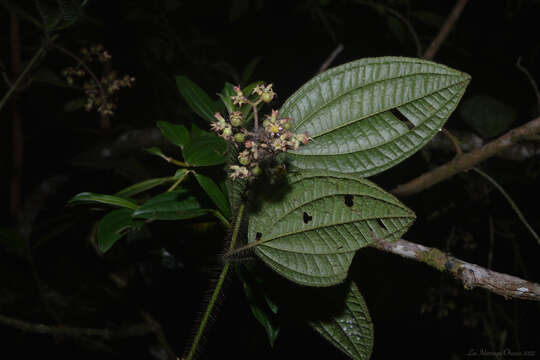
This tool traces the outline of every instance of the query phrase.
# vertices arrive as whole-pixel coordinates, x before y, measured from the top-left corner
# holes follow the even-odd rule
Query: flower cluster
[[[81,48],[81,60],[78,65],[74,67],[68,67],[61,72],[69,85],[73,85],[79,79],[82,83],[82,87],[86,96],[85,110],[90,112],[93,108],[102,115],[107,116],[113,115],[116,108],[116,101],[115,94],[122,88],[132,86],[136,78],[127,75],[120,77],[116,71],[108,71],[99,79],[90,69],[88,65],[93,62],[97,62],[102,63],[104,67],[110,67],[111,55],[104,49],[102,45],[94,45],[89,48]]]
[[[261,165],[268,160],[274,158],[276,154],[290,149],[297,150],[302,144],[307,144],[310,138],[308,134],[294,134],[291,130],[290,118],[280,118],[278,110],[272,110],[271,115],[266,115],[261,127],[259,129],[256,108],[262,102],[269,103],[276,95],[272,88],[272,83],[266,86],[262,84],[254,88],[251,95],[257,95],[257,100],[249,100],[238,86],[234,88],[235,95],[231,97],[234,105],[242,106],[246,104],[254,107],[255,128],[250,131],[243,127],[244,121],[243,111],[232,111],[227,119],[220,113],[215,114],[216,121],[211,124],[211,129],[225,139],[233,143],[238,150],[238,164],[229,166],[231,178],[253,179],[262,173]]]

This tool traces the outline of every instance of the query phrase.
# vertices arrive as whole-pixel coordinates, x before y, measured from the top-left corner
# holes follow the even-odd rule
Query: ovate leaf
[[[248,247],[255,247],[255,253],[269,266],[283,276],[297,283],[310,286],[330,286],[341,282],[346,278],[349,267],[356,251],[377,239],[398,240],[413,223],[415,216],[413,212],[391,195],[367,180],[348,174],[306,170],[289,174],[287,186],[283,186],[283,193],[269,191],[271,199],[258,199],[257,206],[249,220],[248,233]]]
[[[116,196],[123,197],[130,197],[151,189],[160,185],[173,181],[173,177],[164,177],[162,178],[155,178],[146,180],[132,185],[123,189],[114,195]]]
[[[174,124],[163,121],[158,121],[157,124],[158,127],[161,131],[164,137],[166,138],[174,144],[178,146],[182,147],[189,142],[189,133],[185,126],[181,125]]]
[[[209,177],[203,174],[199,173],[195,173],[195,177],[201,186],[218,208],[223,215],[227,218],[230,218],[230,211],[228,202],[227,198],[216,183]]]
[[[327,319],[312,321],[308,321],[311,327],[312,327],[337,348],[354,360],[367,360],[370,358],[373,346],[373,324],[368,309],[362,296],[355,284],[351,281],[349,290],[347,293],[344,304],[339,313],[333,314]]]
[[[93,202],[111,205],[123,207],[130,209],[135,209],[138,207],[137,203],[133,200],[116,196],[107,195],[88,192],[84,192],[76,195],[70,199],[69,203],[86,202]]]
[[[347,173],[355,173],[365,178],[383,171],[408,158],[430,140],[444,124],[456,107],[470,80],[469,75],[439,64],[424,60],[399,57],[383,57],[359,60],[330,69],[309,81],[286,101],[281,110],[280,116],[292,118],[293,129],[295,133],[309,132],[313,141],[295,151],[290,151],[287,157],[293,166],[303,169],[322,169]]]
[[[186,102],[191,108],[192,110],[204,119],[210,122],[214,121],[214,114],[217,110],[217,109],[214,103],[206,93],[195,83],[185,76],[177,76],[176,79],[177,86],[182,96]]]
[[[119,209],[110,212],[104,216],[98,224],[97,239],[99,249],[103,252],[108,251],[116,241],[126,234],[126,231],[130,228],[133,223],[132,215],[134,210],[126,209]]]
[[[133,214],[133,218],[140,218],[156,220],[177,220],[195,218],[206,214],[210,211],[207,209],[203,209],[195,197],[191,196],[188,196],[186,190],[181,189],[179,190],[165,193],[157,196],[149,200],[138,208]]]

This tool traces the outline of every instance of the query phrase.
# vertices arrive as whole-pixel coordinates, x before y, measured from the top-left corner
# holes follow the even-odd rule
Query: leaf
[[[156,147],[149,147],[151,148],[146,148],[143,150],[150,154],[158,156],[166,160],[167,161],[169,161],[169,158],[164,154],[160,148]]]
[[[174,180],[174,177],[163,177],[161,178],[155,178],[146,180],[132,185],[127,187],[115,194],[115,196],[124,197],[130,197],[151,189],[158,186]]]
[[[460,115],[464,121],[483,137],[488,138],[497,136],[510,129],[511,125],[517,118],[516,111],[511,107],[487,95],[476,95],[464,101],[459,110]]]
[[[130,209],[137,209],[138,205],[134,200],[124,198],[116,196],[107,195],[88,192],[84,192],[76,195],[69,200],[69,203],[82,202],[93,202],[100,203],[122,207]]]
[[[347,173],[355,173],[362,177],[367,177],[381,172],[408,158],[430,140],[444,124],[457,105],[470,79],[469,75],[429,61],[398,57],[384,57],[359,60],[330,69],[309,81],[286,101],[281,110],[280,116],[292,118],[294,133],[308,132],[312,139],[310,143],[286,154],[290,164],[300,169],[322,169]]]
[[[334,315],[327,319],[312,321],[308,321],[309,325],[312,327],[337,348],[354,360],[366,360],[370,358],[373,347],[373,324],[366,304],[361,294],[355,284],[351,282],[350,287],[345,299],[344,305],[339,313]]]
[[[235,268],[239,277],[242,282],[245,295],[253,315],[265,330],[271,347],[273,346],[279,334],[280,329],[276,315],[278,310],[277,306],[264,294],[263,284],[250,274],[249,270],[243,264],[238,264]]]
[[[195,173],[195,177],[201,186],[218,208],[223,215],[227,218],[230,218],[230,211],[228,202],[226,197],[217,184],[209,177],[203,174],[199,173]]]
[[[179,190],[165,193],[157,196],[149,200],[138,208],[133,214],[133,218],[140,218],[156,220],[177,220],[193,218],[207,214],[210,210],[202,208],[196,198],[192,196],[188,196],[186,190],[181,189]]]
[[[174,124],[163,121],[158,121],[157,125],[164,137],[166,138],[174,144],[180,147],[182,147],[190,141],[189,133],[185,126],[181,125]]]
[[[372,243],[376,239],[399,239],[413,223],[415,216],[413,212],[391,195],[370,182],[350,174],[332,173],[325,171],[303,171],[291,173],[282,193],[268,189],[271,199],[259,199],[260,207],[250,215],[248,230],[248,247],[254,247],[256,255],[279,274],[299,284],[311,286],[329,286],[342,282],[345,278],[354,255],[357,250]]]
[[[214,121],[214,114],[217,110],[213,102],[207,94],[200,87],[185,76],[177,76],[176,79],[177,86],[182,96],[186,102],[191,108],[192,110],[204,119],[210,122]]]
[[[189,164],[195,166],[212,166],[221,164],[225,162],[225,158],[226,144],[225,140],[214,134],[204,132],[207,134],[197,137],[193,136],[193,138],[183,149],[184,160]]]
[[[218,94],[218,95],[225,106],[229,114],[235,111],[235,106],[232,101],[231,96],[235,95],[233,88],[235,86],[229,83],[227,81],[221,93]]]
[[[262,58],[263,57],[256,57],[252,59],[251,59],[249,63],[246,66],[243,72],[241,77],[242,83],[246,83],[251,77],[256,67]]]
[[[99,249],[103,252],[108,251],[114,243],[126,234],[126,230],[130,228],[133,223],[132,215],[134,210],[128,209],[117,209],[119,210],[114,210],[105,215],[100,221],[98,225],[97,238]]]

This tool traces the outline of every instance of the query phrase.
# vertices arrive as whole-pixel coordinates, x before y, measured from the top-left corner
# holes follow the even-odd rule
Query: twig
[[[11,96],[13,93],[19,86],[22,81],[25,77],[28,72],[45,51],[45,50],[42,46],[36,53],[25,68],[22,73],[21,73],[5,95],[4,96],[0,102],[0,110],[2,109],[6,102]]]
[[[450,31],[461,14],[465,6],[468,2],[468,0],[457,0],[455,5],[439,32],[430,45],[424,54],[423,58],[428,60],[432,60],[434,58],[440,47],[447,37]]]
[[[425,263],[442,272],[449,272],[457,279],[463,282],[465,289],[472,289],[476,287],[482,288],[506,298],[514,298],[518,299],[540,301],[540,284],[532,282],[513,276],[489,270],[481,266],[463,261],[445,253],[435,248],[430,248],[401,239],[396,241],[377,240],[372,246],[380,250]]]
[[[526,136],[540,132],[540,116],[519,127],[513,129],[496,139],[476,150],[465,154],[456,159],[434,169],[404,184],[398,186],[391,191],[394,195],[401,196],[408,196],[422,191],[444,180],[449,178],[462,171],[468,170],[480,162],[493,156],[497,153],[512,146],[522,139]]]
[[[63,326],[52,326],[36,323],[32,323],[9,317],[0,314],[0,324],[2,324],[22,331],[34,333],[74,337],[98,337],[106,339],[117,338],[123,338],[135,336],[141,336],[149,333],[150,331],[149,327],[145,324],[140,324],[118,329],[108,329],[86,328]]]
[[[415,43],[416,49],[416,54],[418,58],[422,57],[423,50],[422,45],[419,39],[419,37],[414,28],[408,19],[399,12],[392,8],[388,6],[379,3],[361,0],[356,0],[356,3],[363,5],[368,6],[380,11],[381,9],[388,12],[392,15],[399,19],[400,21],[404,23],[412,37]]]
[[[522,59],[523,58],[519,57],[516,62],[516,66],[519,70],[523,72],[528,79],[532,87],[536,97],[537,101],[538,109],[537,109],[539,116],[540,114],[540,92],[536,83],[536,82],[527,69],[521,65],[521,61]]]
[[[540,238],[532,227],[525,218],[523,214],[515,203],[502,186],[497,183],[494,179],[484,172],[474,166],[472,169],[483,177],[491,183],[505,198],[507,200],[518,217],[534,238],[537,240],[538,244],[540,244]]]
[[[342,52],[344,48],[343,44],[339,44],[320,67],[317,73],[318,74],[319,74],[327,70],[328,68],[339,54],[340,53]]]
[[[453,145],[456,153],[456,157],[460,157],[463,153],[459,144],[459,142],[457,138],[448,130],[444,128],[442,130],[443,134],[449,138]]]

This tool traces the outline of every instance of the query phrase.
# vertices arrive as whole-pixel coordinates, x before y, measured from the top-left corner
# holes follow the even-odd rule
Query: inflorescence
[[[229,176],[233,179],[239,178],[252,180],[262,173],[261,165],[268,160],[272,159],[279,153],[290,149],[297,150],[302,144],[307,144],[310,139],[308,133],[296,134],[290,131],[291,127],[290,118],[280,118],[278,110],[272,110],[270,115],[266,115],[261,128],[259,128],[257,110],[257,106],[262,103],[270,103],[276,95],[272,88],[272,84],[267,85],[261,84],[254,88],[251,95],[257,95],[255,100],[248,99],[243,93],[239,86],[234,87],[235,96],[231,96],[234,105],[240,106],[240,110],[247,105],[253,107],[254,127],[251,131],[242,126],[246,121],[242,111],[234,111],[229,114],[229,118],[225,119],[219,112],[215,114],[216,121],[211,124],[211,129],[227,140],[233,143],[238,150],[238,164],[229,166]]]
[[[101,63],[104,68],[110,67],[110,63],[112,58],[109,52],[100,44],[86,48],[82,48],[80,61],[76,66],[67,68],[62,71],[62,75],[66,78],[67,83],[71,86],[76,83],[79,78],[82,83],[82,88],[86,94],[85,110],[90,111],[94,109],[102,115],[107,116],[113,115],[116,108],[116,93],[122,88],[127,87],[131,87],[135,81],[134,77],[127,75],[120,77],[118,73],[112,70],[106,71],[99,80],[95,74],[92,78],[90,71],[89,64],[96,62]]]

